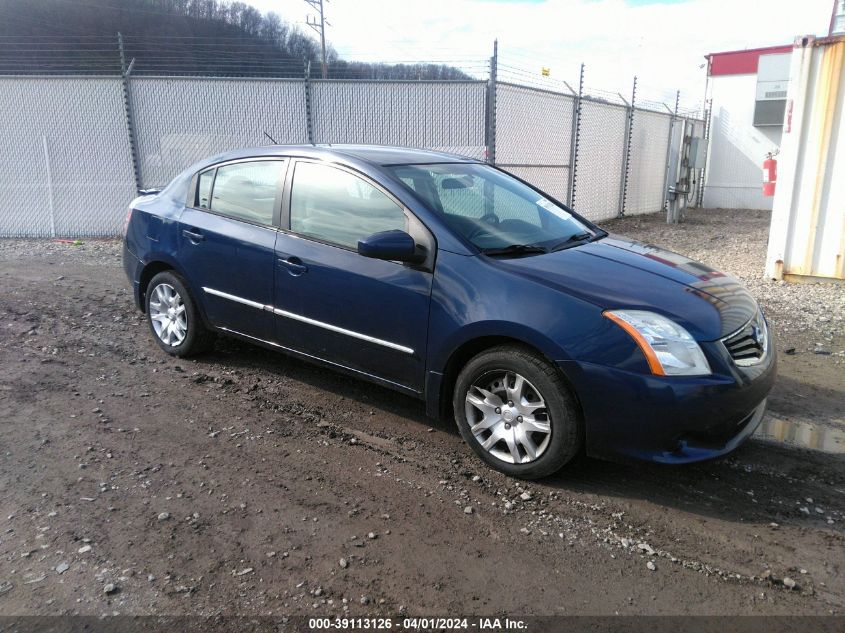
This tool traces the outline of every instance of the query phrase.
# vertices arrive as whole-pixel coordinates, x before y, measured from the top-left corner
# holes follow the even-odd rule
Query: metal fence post
[[[699,185],[697,191],[697,207],[700,208],[703,204],[703,200],[708,156],[710,151],[709,142],[711,130],[712,99],[705,103],[704,122],[704,137],[705,151],[704,162],[699,174]]]
[[[625,107],[626,112],[625,121],[625,136],[622,147],[622,173],[620,178],[619,195],[619,213],[615,216],[619,218],[625,217],[625,203],[628,197],[628,175],[631,170],[631,149],[634,130],[634,110],[636,109],[637,97],[637,78],[635,74],[634,79],[634,86],[631,91],[631,103]]]
[[[633,128],[636,97],[637,78],[635,75],[633,83],[631,102],[627,107],[626,126],[624,139],[623,162],[621,176],[621,181],[619,207],[618,217],[624,217],[627,197],[627,191],[629,178]]]
[[[311,65],[310,60],[305,62],[304,71],[305,105],[306,121],[307,142],[313,145],[315,144],[313,118],[312,95],[310,76],[310,69]]]
[[[585,65],[582,63],[580,67],[579,84],[578,93],[574,98],[571,134],[570,163],[568,198],[567,202],[570,208],[574,208],[577,173],[577,162],[580,139],[580,130],[582,101]]]
[[[134,58],[127,67],[122,33],[118,32],[118,44],[121,67],[121,82],[125,117],[135,185],[136,191],[140,191],[143,187],[140,162],[138,155],[130,87],[130,76],[134,63]]]
[[[42,145],[44,157],[47,186],[50,223],[50,237],[56,238],[56,221],[55,216],[54,191],[51,162],[46,135],[42,135]]]
[[[494,40],[493,54],[490,60],[490,75],[488,81],[487,105],[485,113],[485,126],[486,162],[495,164],[496,152],[496,108],[497,86],[498,39]]]
[[[679,108],[680,90],[677,90],[676,95],[674,110],[671,115],[669,125],[669,131],[666,154],[664,171],[663,192],[663,206],[667,214],[667,223],[677,222],[673,215],[669,201],[669,194],[668,189],[669,185],[671,156],[673,141],[673,135]]]

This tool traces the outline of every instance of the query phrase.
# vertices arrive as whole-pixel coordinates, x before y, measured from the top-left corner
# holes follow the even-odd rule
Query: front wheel
[[[182,278],[172,271],[164,271],[154,276],[148,285],[145,298],[147,319],[157,344],[167,353],[175,356],[184,357],[205,351],[213,345],[214,336],[203,324],[195,302]]]
[[[582,443],[581,420],[577,404],[555,368],[543,358],[525,349],[511,346],[501,346],[482,352],[469,361],[458,376],[453,399],[453,409],[462,437],[482,459],[494,468],[511,476],[527,479],[536,479],[555,473],[580,451]]]

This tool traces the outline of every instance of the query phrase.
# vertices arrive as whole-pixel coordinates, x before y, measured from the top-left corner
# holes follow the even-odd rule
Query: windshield
[[[434,211],[441,215],[453,229],[487,254],[511,254],[518,255],[546,252],[598,237],[597,233],[573,216],[562,207],[510,176],[486,165],[465,163],[406,165],[389,167],[393,174],[420,197]]]

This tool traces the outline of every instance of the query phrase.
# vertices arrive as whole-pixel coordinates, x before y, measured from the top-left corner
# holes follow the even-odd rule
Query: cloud
[[[826,34],[832,0],[699,0],[650,2],[617,0],[552,0],[535,2],[496,0],[332,0],[326,4],[326,14],[332,26],[327,29],[328,40],[344,58],[367,61],[438,60],[476,60],[479,69],[492,52],[492,40],[498,37],[501,64],[523,68],[539,75],[541,67],[550,67],[554,78],[577,82],[579,63],[586,63],[588,85],[629,93],[632,75],[638,75],[645,95],[666,97],[679,88],[693,101],[703,96],[705,76],[703,55],[711,52],[790,43],[796,35],[811,33]],[[250,0],[261,11],[275,11],[291,22],[303,22],[310,9],[302,0]]]

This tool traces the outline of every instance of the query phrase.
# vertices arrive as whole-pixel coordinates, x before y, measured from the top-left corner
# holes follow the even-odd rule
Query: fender
[[[459,370],[467,360],[484,349],[498,344],[515,343],[525,345],[546,356],[549,361],[556,360],[548,356],[549,351],[560,358],[569,359],[570,355],[559,345],[543,333],[529,327],[511,322],[495,320],[490,320],[468,324],[445,338],[438,341],[436,349],[431,348],[434,342],[430,341],[429,358],[424,389],[427,415],[438,419],[444,416],[447,412],[452,386]]]
[[[543,333],[524,325],[505,321],[491,320],[467,324],[444,338],[438,341],[436,349],[429,348],[429,370],[443,373],[446,369],[450,360],[458,350],[474,340],[485,338],[509,339],[539,350],[543,350],[543,354],[551,361],[560,360],[571,360],[572,356],[557,343]]]
[[[199,292],[194,282],[179,262],[173,257],[167,253],[160,251],[152,251],[142,261],[141,275],[151,265],[159,263],[165,264],[172,269],[184,279],[200,313],[200,315],[204,323],[209,329],[213,329],[213,325],[210,322],[207,316],[204,303],[204,293]],[[145,289],[139,288],[139,304],[144,312],[144,295]]]

